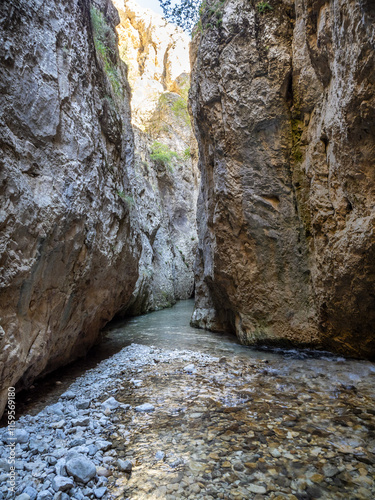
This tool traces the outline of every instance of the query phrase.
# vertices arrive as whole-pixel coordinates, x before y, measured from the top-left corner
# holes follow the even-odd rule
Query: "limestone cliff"
[[[196,267],[197,295],[193,324],[217,330],[232,328],[244,343],[293,343],[332,349],[356,356],[374,356],[375,282],[374,194],[375,110],[374,9],[371,1],[277,0],[264,2],[230,1],[210,1],[196,33],[192,52],[193,74],[190,98],[198,141],[202,182],[198,206],[199,247]]]
[[[119,194],[130,192],[127,171],[133,161],[133,136],[130,122],[129,93],[125,66],[119,58],[113,28],[118,22],[117,12],[109,2],[45,2],[20,0],[9,5],[1,4],[0,25],[0,125],[1,129],[0,190],[2,200],[0,215],[0,247],[1,263],[0,296],[1,313],[0,364],[1,410],[7,386],[27,384],[40,373],[54,368],[83,354],[95,340],[101,327],[130,300],[138,275],[138,261],[141,250],[140,240],[130,222],[128,204]]]
[[[168,27],[148,11],[136,21],[134,11],[120,9],[121,18],[111,2],[104,0],[56,2],[13,0],[10,5],[0,5],[0,148],[0,192],[3,200],[0,209],[0,411],[5,403],[6,388],[17,384],[18,388],[29,385],[34,378],[84,354],[97,338],[101,327],[116,314],[135,314],[170,305],[177,299],[190,297],[194,289],[193,252],[196,245],[195,209],[198,178],[193,138],[187,110],[188,62],[186,37],[178,30]],[[134,120],[136,151],[134,155],[134,136],[130,107],[131,90],[127,78],[127,68],[122,59],[129,65],[132,85],[134,74],[143,81],[133,91]],[[146,23],[148,36],[138,47],[134,35],[143,36],[142,23]],[[131,60],[131,35],[137,55],[142,48],[141,60]],[[121,39],[128,43],[126,52],[122,42],[118,51],[117,24]],[[146,95],[142,109],[140,89]],[[149,70],[152,60],[156,65],[154,71]],[[155,89],[147,95],[148,85]],[[130,29],[129,20],[137,27]]]
[[[197,243],[196,220],[196,207],[199,177],[196,154],[196,145],[187,108],[187,95],[190,83],[189,38],[183,31],[165,22],[161,16],[141,7],[132,1],[114,0],[122,22],[117,26],[120,54],[129,67],[129,80],[132,90],[131,102],[133,127],[135,136],[135,164],[131,179],[133,202],[132,213],[139,225],[142,244],[139,278],[132,298],[124,312],[128,314],[137,314],[172,304],[178,299],[191,298],[194,288],[194,256]]]

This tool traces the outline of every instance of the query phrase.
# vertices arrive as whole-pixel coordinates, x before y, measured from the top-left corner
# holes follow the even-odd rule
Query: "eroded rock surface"
[[[27,384],[38,374],[55,368],[83,354],[96,339],[100,328],[129,300],[138,277],[138,261],[142,247],[135,227],[130,224],[129,207],[120,194],[129,191],[127,171],[132,165],[134,153],[125,65],[119,59],[114,28],[118,21],[117,11],[108,2],[30,2],[25,0],[1,6],[0,140],[2,153],[0,161],[0,192],[2,200],[0,215],[0,243],[1,267],[0,290],[1,318],[0,361],[1,411],[4,406],[7,386]]]
[[[121,18],[112,3],[100,0],[43,5],[38,0],[13,2],[11,8],[1,5],[0,148],[0,193],[3,199],[0,212],[0,386],[3,390],[0,413],[5,402],[7,386],[28,386],[35,377],[84,354],[95,341],[101,328],[116,314],[137,314],[170,305],[178,299],[190,298],[194,290],[193,253],[198,240],[195,225],[198,172],[194,150],[195,144],[187,111],[187,94],[189,83],[188,39],[182,32],[167,25],[160,17],[141,9],[135,18],[138,7],[118,4]],[[155,157],[156,141],[161,141],[172,155],[168,161]],[[128,63],[133,91],[134,120],[132,125],[130,107],[131,90],[127,78],[127,68],[121,59]],[[142,62],[127,55],[140,53]],[[115,26],[120,34],[120,51]]]
[[[192,58],[194,66],[191,101],[199,147],[202,184],[198,205],[199,251],[196,268],[197,302],[192,324],[217,330],[232,328],[244,343],[264,342],[305,344],[333,349],[355,356],[375,356],[373,328],[375,306],[374,299],[374,148],[375,106],[374,89],[374,3],[355,1],[274,1],[271,8],[261,14],[259,6],[239,0],[224,3],[212,2],[203,17],[203,30],[195,36]]]
[[[196,216],[199,176],[197,164],[196,144],[187,107],[187,96],[190,84],[189,37],[181,30],[165,22],[161,16],[141,7],[132,1],[114,0],[122,22],[117,27],[121,57],[129,65],[129,80],[132,90],[131,104],[135,143],[135,165],[131,177],[133,214],[139,225],[142,244],[139,278],[131,301],[125,310],[126,314],[138,314],[173,304],[176,300],[191,298],[194,288],[194,257],[197,244]]]

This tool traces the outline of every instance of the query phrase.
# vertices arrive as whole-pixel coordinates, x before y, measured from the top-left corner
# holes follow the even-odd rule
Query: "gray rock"
[[[104,410],[107,409],[113,410],[114,409],[118,408],[120,404],[114,397],[111,397],[109,398],[101,404],[101,405]]]
[[[97,488],[94,489],[94,493],[95,497],[99,499],[102,498],[107,491],[107,487],[103,487],[105,486]]]
[[[79,409],[84,409],[82,410],[89,408],[90,404],[90,400],[82,400],[77,402],[76,403],[76,408]]]
[[[70,489],[74,486],[74,484],[73,479],[58,475],[53,478],[52,485],[53,487],[56,492],[61,491],[66,491]]]
[[[15,496],[15,500],[30,500],[30,496],[27,494],[25,493],[23,493],[21,494],[16,497]]]
[[[103,440],[100,440],[96,441],[96,446],[99,450],[104,451],[106,451],[112,447],[112,443],[108,441]]]
[[[50,447],[48,443],[44,440],[43,439],[39,439],[31,438],[29,442],[29,449],[32,451],[40,453],[45,453],[49,451]]]
[[[90,422],[90,418],[88,417],[78,417],[80,418],[72,419],[71,422],[73,427],[80,426],[85,427],[89,426]]]
[[[80,482],[86,483],[96,475],[96,468],[94,464],[89,459],[81,455],[72,458],[67,461],[66,466],[67,472],[71,475],[77,480],[82,481]]]
[[[135,411],[140,412],[149,412],[154,410],[155,409],[154,406],[148,403],[145,403],[141,405],[135,407]]]
[[[67,399],[70,400],[74,399],[76,396],[76,394],[72,391],[68,391],[63,394],[62,394],[61,398]]]
[[[27,443],[29,439],[30,433],[25,430],[21,429],[17,429],[13,432],[13,436],[7,432],[5,434],[3,438],[4,442],[8,444],[13,442],[21,444]]]
[[[88,453],[90,456],[94,456],[98,450],[97,446],[93,444],[90,444],[88,447]]]
[[[53,495],[50,491],[46,490],[45,490],[38,493],[37,500],[51,500],[53,499]]]
[[[66,421],[62,419],[57,422],[54,422],[50,424],[50,428],[55,429],[60,429],[64,427],[66,423]]]
[[[76,438],[71,441],[70,446],[73,447],[84,445],[86,442],[87,441],[83,438]]]
[[[131,472],[132,470],[132,463],[130,460],[126,460],[118,459],[117,464],[118,469],[123,472]]]
[[[10,470],[10,464],[9,464],[7,459],[2,459],[1,457],[0,462],[0,470],[6,471],[9,472]]]
[[[30,496],[30,500],[34,500],[36,499],[38,494],[37,490],[33,487],[31,486],[27,486],[23,492],[24,493],[28,494]]]
[[[339,472],[338,468],[330,464],[325,464],[322,469],[323,474],[327,477],[329,478],[333,477],[339,473]]]
[[[195,366],[194,364],[190,364],[184,367],[184,371],[188,373],[193,373],[195,370]]]
[[[66,469],[66,460],[63,458],[62,458],[58,460],[55,465],[55,471],[58,476],[67,476]]]
[[[67,493],[60,491],[58,492],[56,492],[53,498],[53,500],[69,500],[69,495]]]
[[[155,455],[155,459],[159,461],[164,459],[165,458],[165,454],[164,452],[159,450],[160,451],[157,451]]]

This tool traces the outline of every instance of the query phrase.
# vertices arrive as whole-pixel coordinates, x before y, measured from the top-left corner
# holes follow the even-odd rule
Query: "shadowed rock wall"
[[[7,386],[26,385],[41,372],[51,370],[83,354],[95,340],[101,327],[130,300],[138,275],[138,261],[141,251],[139,237],[130,222],[128,205],[119,194],[129,192],[127,172],[133,161],[133,135],[130,122],[129,92],[125,67],[118,57],[114,25],[118,23],[117,12],[109,2],[95,2],[98,27],[94,33],[89,1],[47,2],[19,0],[0,6],[0,60],[1,64],[0,83],[0,192],[1,198],[0,221],[0,332],[0,385],[3,389],[0,410],[4,404]],[[103,48],[101,54],[95,47],[100,38]]]
[[[196,307],[192,321],[194,325],[217,330],[232,329],[244,343],[288,343],[334,349],[349,355],[372,357],[375,353],[374,336],[374,198],[375,105],[374,98],[374,3],[364,1],[275,1],[262,13],[257,5],[238,0],[223,3],[211,2],[202,19],[203,29],[196,33],[192,49],[193,79],[190,99],[199,147],[202,182],[198,205],[199,250],[196,266],[197,294]]]

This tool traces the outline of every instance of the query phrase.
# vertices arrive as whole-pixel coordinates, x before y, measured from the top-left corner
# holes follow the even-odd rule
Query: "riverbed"
[[[234,337],[189,328],[192,301],[184,301],[169,309],[111,324],[107,327],[105,340],[84,363],[72,366],[68,374],[59,373],[60,380],[41,382],[23,398],[30,399],[18,421],[17,468],[17,493],[43,500],[77,498],[176,499],[180,498],[201,499],[371,499],[375,498],[375,368],[373,363],[305,351],[254,350],[240,345]],[[7,450],[4,445],[2,452],[0,487],[4,498],[14,498],[7,493],[5,462]],[[81,461],[92,472],[85,478],[77,476],[72,464]],[[5,430],[1,430],[0,439],[6,444]],[[43,397],[34,397],[35,391],[44,392]]]

